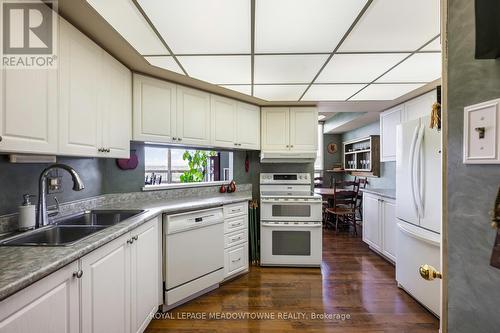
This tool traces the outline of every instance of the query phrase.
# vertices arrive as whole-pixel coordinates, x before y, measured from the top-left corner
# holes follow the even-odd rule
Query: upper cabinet
[[[169,143],[173,142],[175,136],[176,120],[176,85],[171,83],[136,74],[133,75],[133,139],[139,141],[145,141]]]
[[[219,147],[251,149],[260,149],[260,108],[255,106],[215,95],[211,95],[211,100],[212,126],[211,131],[212,145]]]
[[[382,140],[381,145],[381,161],[383,162],[396,160],[396,129],[397,125],[401,123],[404,108],[402,104],[396,107],[381,113],[380,120],[380,131]]]
[[[396,129],[398,124],[430,115],[432,110],[432,105],[437,101],[436,90],[432,90],[432,91],[397,106],[381,113],[380,120],[381,150],[381,162],[396,161]]]
[[[133,140],[163,143],[173,143],[185,145],[260,150],[260,108],[255,106],[217,95],[212,95],[205,92],[141,75],[134,74],[133,81]]]
[[[0,69],[0,94],[3,98],[0,104],[0,152],[11,152],[57,154],[57,120],[58,105],[57,100],[58,96],[57,89],[57,70],[41,69]]]
[[[262,151],[279,151],[284,152],[288,151],[299,152],[314,152],[317,150],[318,128],[318,113],[316,108],[312,107],[267,107],[262,109],[262,128],[261,135]]]
[[[210,94],[202,91],[189,88],[182,86],[177,86],[177,126],[176,130],[177,134],[177,142],[188,145],[210,145]]]
[[[65,155],[115,157],[120,158],[129,156],[129,144],[131,137],[131,75],[129,70],[122,65],[65,20],[60,19],[60,58],[59,127],[59,153]]]

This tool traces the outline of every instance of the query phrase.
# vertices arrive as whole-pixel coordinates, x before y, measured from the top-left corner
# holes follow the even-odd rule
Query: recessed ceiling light
[[[300,83],[306,84],[312,81],[312,80],[326,60],[327,55],[256,55],[254,59],[255,63],[255,83],[260,84]]]
[[[210,83],[223,85],[226,84],[251,84],[251,56],[178,56],[177,58],[189,74],[190,76]]]
[[[117,0],[113,1],[105,0],[86,0],[90,5],[141,55],[166,55],[170,54],[143,16],[137,9],[132,0]]]
[[[307,85],[254,85],[254,96],[265,100],[274,101],[297,101],[300,97],[307,87]]]
[[[377,80],[377,82],[382,82],[386,83],[395,82],[429,82],[441,78],[441,53],[418,53],[413,55]]]
[[[307,101],[344,101],[367,85],[365,84],[313,84],[306,93],[302,99],[302,100]]]

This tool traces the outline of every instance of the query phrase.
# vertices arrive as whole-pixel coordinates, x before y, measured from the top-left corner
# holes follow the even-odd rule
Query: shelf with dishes
[[[347,141],[343,143],[343,166],[345,171],[352,174],[378,177],[380,174],[380,140],[378,134],[363,138]]]

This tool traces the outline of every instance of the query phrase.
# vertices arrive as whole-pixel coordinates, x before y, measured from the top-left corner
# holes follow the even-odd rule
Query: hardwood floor
[[[149,333],[166,332],[305,332],[438,332],[439,322],[435,317],[403,291],[398,288],[395,281],[395,271],[393,266],[369,250],[367,245],[363,243],[360,236],[356,237],[345,234],[335,235],[333,231],[326,230],[323,237],[323,263],[321,269],[305,268],[270,268],[252,267],[249,273],[226,283],[216,290],[177,308],[168,313],[171,319],[154,319],[145,331]],[[214,313],[227,316],[236,315],[245,316],[274,315],[274,319],[263,319],[259,320],[246,317],[239,319],[225,319],[209,318]],[[313,318],[313,314],[340,314],[345,318]],[[186,316],[198,316],[199,319],[186,319]],[[285,315],[294,317],[286,319]]]

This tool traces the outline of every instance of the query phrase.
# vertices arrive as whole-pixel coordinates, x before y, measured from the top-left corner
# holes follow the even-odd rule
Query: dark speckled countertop
[[[0,246],[0,301],[68,264],[82,257],[93,250],[113,240],[155,217],[165,213],[176,213],[184,211],[203,209],[252,199],[252,193],[244,191],[232,194],[214,195],[207,197],[189,197],[180,199],[170,200],[140,202],[136,201],[125,201],[115,204],[98,207],[96,209],[137,209],[146,210],[145,212],[99,232],[92,236],[70,246],[49,247],[45,246]]]

